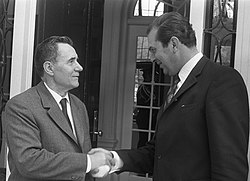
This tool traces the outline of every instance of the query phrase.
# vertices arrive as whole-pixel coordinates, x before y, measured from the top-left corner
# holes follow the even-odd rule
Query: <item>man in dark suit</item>
[[[151,53],[152,60],[156,61],[163,70],[164,73],[173,76],[178,76],[180,80],[172,97],[165,101],[158,114],[157,123],[154,138],[143,147],[133,150],[121,150],[114,152],[116,161],[116,165],[113,170],[121,172],[127,171],[143,173],[153,173],[153,181],[189,181],[193,180],[206,181],[214,180],[227,181],[246,181],[248,174],[248,162],[247,157],[249,133],[249,108],[248,97],[246,87],[242,78],[238,72],[232,68],[221,66],[209,60],[197,51],[195,33],[190,23],[178,13],[173,12],[164,14],[156,19],[151,25],[148,30],[149,49]],[[91,151],[94,152],[98,151],[98,149]]]
[[[42,80],[39,84],[16,96],[9,100],[6,106],[3,120],[7,142],[9,149],[8,159],[11,173],[9,177],[9,181],[26,181],[69,180],[77,180],[81,181],[88,180],[92,180],[88,173],[95,168],[109,163],[107,159],[111,159],[111,155],[106,155],[102,152],[91,154],[87,154],[91,147],[91,142],[89,134],[89,121],[85,105],[75,96],[67,92],[79,86],[78,77],[83,68],[78,62],[78,56],[73,46],[72,40],[68,37],[52,36],[39,44],[36,50],[35,61],[35,67]],[[60,102],[64,98],[66,104]]]

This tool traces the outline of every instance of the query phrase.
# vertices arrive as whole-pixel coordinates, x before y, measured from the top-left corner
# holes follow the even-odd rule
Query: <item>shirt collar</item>
[[[66,98],[67,100],[68,103],[69,101],[69,96],[67,92],[66,95],[67,96],[62,97],[57,93],[55,91],[48,87],[48,85],[44,82],[45,87],[47,88],[55,100],[56,100],[57,104],[60,104],[60,102],[62,98]]]
[[[181,69],[178,75],[180,79],[180,80],[182,83],[182,85],[192,70],[196,65],[202,57],[204,55],[201,53],[202,52],[198,53],[189,60]]]

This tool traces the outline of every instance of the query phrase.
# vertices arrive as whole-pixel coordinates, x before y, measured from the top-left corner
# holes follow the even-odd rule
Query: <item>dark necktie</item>
[[[177,89],[177,85],[180,81],[179,76],[178,75],[174,77],[174,81],[167,94],[167,100],[168,104],[169,104],[174,96]]]
[[[177,89],[177,85],[180,81],[179,77],[178,76],[178,75],[174,77],[174,81],[170,88],[169,89],[168,93],[167,94],[167,98],[164,103],[164,109],[165,111],[166,107],[171,101],[174,96]]]
[[[61,99],[60,103],[62,107],[62,111],[67,120],[70,127],[72,129],[71,123],[67,112],[67,105],[66,104],[67,100],[68,99],[65,98]]]

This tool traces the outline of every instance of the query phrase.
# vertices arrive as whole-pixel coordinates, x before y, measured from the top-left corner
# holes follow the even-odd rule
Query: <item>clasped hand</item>
[[[115,165],[115,161],[113,157],[113,155],[110,151],[100,148],[95,148],[91,150],[90,150],[88,154],[90,156],[91,162],[91,170],[90,172],[93,177],[95,177],[99,178],[107,176],[111,170]]]

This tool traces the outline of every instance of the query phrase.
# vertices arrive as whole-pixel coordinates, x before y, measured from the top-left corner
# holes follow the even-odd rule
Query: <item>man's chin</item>
[[[77,88],[79,85],[78,81],[76,84],[75,82],[72,86],[74,87],[72,88]]]

